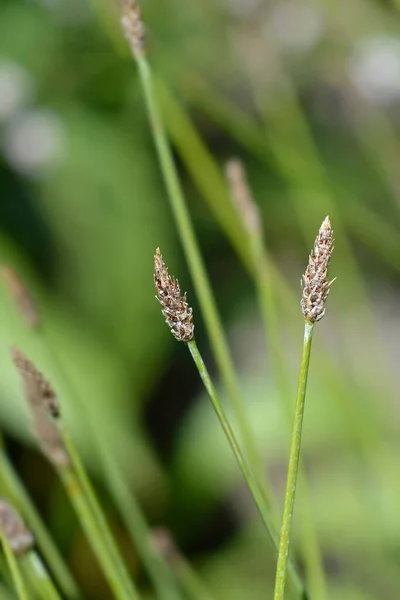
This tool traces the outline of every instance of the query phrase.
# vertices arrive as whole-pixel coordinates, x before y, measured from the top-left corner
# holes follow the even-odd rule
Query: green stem
[[[270,259],[266,249],[262,235],[254,235],[248,232],[249,244],[254,265],[254,274],[264,326],[266,339],[268,340],[272,367],[277,381],[277,385],[282,407],[288,419],[289,429],[291,416],[290,387],[288,383],[286,364],[279,328],[279,321]],[[304,467],[300,458],[299,478],[302,488],[302,500],[300,507],[302,530],[301,542],[303,555],[306,567],[306,578],[311,598],[322,600],[326,597],[326,587],[323,560],[312,512],[308,504],[309,500],[309,493],[307,479]]]
[[[95,445],[111,495],[120,513],[131,538],[160,598],[164,600],[181,600],[181,596],[174,578],[167,564],[150,542],[151,536],[150,530],[145,517],[137,500],[129,487],[118,463],[114,456],[106,446],[104,440],[100,438],[96,428],[92,426],[90,417],[87,413],[86,405],[74,388],[59,358],[56,350],[46,334],[42,330],[42,342],[52,359],[59,376],[62,380],[67,391],[69,398],[75,401],[86,416],[89,433]],[[71,456],[75,464],[75,468],[80,474],[81,483],[86,489],[88,496],[92,498],[92,508],[96,512],[99,525],[104,532],[104,526],[108,529],[98,505],[92,486],[75,448],[64,430],[64,439],[70,450]]]
[[[289,462],[284,506],[278,556],[275,587],[274,600],[283,600],[284,597],[288,566],[290,541],[291,530],[297,483],[299,465],[303,419],[306,391],[311,349],[313,329],[314,325],[306,321],[305,325],[303,349],[300,372],[296,402],[295,413]]]
[[[174,569],[176,576],[189,600],[215,600],[212,594],[189,563],[184,557],[180,556],[176,559],[176,563]]]
[[[74,507],[82,526],[101,565],[105,575],[114,594],[118,600],[138,600],[139,596],[130,581],[128,586],[125,579],[121,577],[121,573],[115,562],[115,557],[106,540],[93,511],[92,504],[83,487],[80,479],[72,467],[58,469],[59,474],[69,497]]]
[[[266,499],[271,502],[272,495],[266,483],[259,454],[253,439],[252,433],[240,397],[233,364],[211,287],[201,255],[179,180],[156,97],[155,89],[152,75],[149,65],[144,57],[139,57],[137,61],[155,143],[171,206],[201,309],[214,355],[233,407],[242,442],[247,456],[257,476],[258,485]]]
[[[26,490],[23,484],[19,478],[3,449],[0,449],[0,487],[19,509],[22,515],[33,532],[38,545],[49,567],[60,587],[65,597],[71,600],[79,598],[80,594],[77,586],[64,560],[47,529]]]
[[[38,554],[34,551],[30,551],[23,559],[23,565],[32,589],[34,589],[37,597],[43,600],[62,600],[52,581],[46,568]]]
[[[257,483],[257,481],[251,469],[248,465],[240,449],[239,445],[227,419],[225,412],[218,397],[216,390],[194,339],[187,344],[198,371],[209,396],[222,428],[232,449],[236,459],[252,495],[257,508],[269,534],[273,544],[278,550],[278,537],[272,517],[268,507]],[[302,584],[295,570],[290,563],[288,567],[295,589],[299,594],[303,594]]]
[[[15,587],[19,598],[19,600],[30,600],[30,597],[26,588],[25,585],[18,561],[12,550],[6,537],[1,532],[0,534],[1,542],[3,547],[6,559],[12,578]]]
[[[102,465],[105,471],[105,476],[109,484],[112,495],[121,514],[125,525],[136,547],[138,554],[143,562],[153,583],[158,596],[165,600],[181,600],[181,595],[171,571],[164,560],[160,555],[151,540],[151,533],[149,527],[138,503],[134,495],[133,495],[114,460],[104,452],[102,458]]]

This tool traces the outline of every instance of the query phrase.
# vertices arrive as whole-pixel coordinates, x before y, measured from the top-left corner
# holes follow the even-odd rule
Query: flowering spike
[[[0,497],[0,528],[14,554],[19,555],[24,554],[32,548],[34,544],[34,538],[32,533],[28,530],[23,521],[15,509],[10,504]]]
[[[250,234],[255,234],[260,235],[262,227],[260,215],[258,207],[255,202],[248,182],[246,172],[243,164],[238,158],[232,158],[227,162],[225,171],[230,193],[237,210],[245,226]]]
[[[39,329],[41,325],[41,321],[36,304],[29,290],[17,271],[10,266],[4,266],[1,270],[1,276],[6,288],[14,302],[20,314],[27,324],[30,329]]]
[[[313,323],[320,320],[325,315],[325,303],[333,281],[327,282],[328,267],[333,250],[333,234],[329,217],[327,216],[321,226],[312,251],[309,258],[309,262],[305,273],[303,276],[303,292],[301,302],[302,313],[307,322]]]
[[[144,44],[145,30],[143,22],[141,18],[141,10],[139,4],[136,0],[122,0],[122,9],[123,15],[121,21],[125,36],[129,43],[133,54],[137,58],[143,57],[144,52]]]
[[[23,382],[25,395],[29,405],[34,433],[45,456],[57,467],[67,467],[70,463],[70,459],[68,451],[63,441],[58,422],[59,412],[58,399],[51,385],[38,370],[34,364],[18,349],[14,348],[12,351],[12,357]]]
[[[162,311],[166,322],[175,338],[179,341],[190,342],[193,338],[194,327],[192,319],[192,308],[190,308],[186,300],[186,293],[182,295],[178,281],[171,277],[161,255],[158,247],[154,259],[155,269],[154,280],[157,292],[157,297],[162,307]]]

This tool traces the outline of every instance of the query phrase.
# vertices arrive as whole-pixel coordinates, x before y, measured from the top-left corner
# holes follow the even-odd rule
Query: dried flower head
[[[32,548],[34,544],[34,538],[32,533],[27,528],[19,515],[16,511],[10,504],[0,497],[0,528],[2,532],[13,552],[17,555],[24,554]]]
[[[242,162],[238,159],[234,158],[227,162],[225,172],[231,195],[239,214],[242,219],[245,226],[250,233],[261,234],[261,222],[259,210],[254,200],[247,178],[245,169]]]
[[[189,306],[186,300],[186,293],[182,295],[178,281],[171,277],[160,253],[158,247],[154,258],[155,268],[154,280],[157,292],[157,297],[162,307],[162,312],[169,327],[176,340],[188,342],[193,339],[194,326],[192,319],[192,310]]]
[[[321,226],[312,251],[309,258],[309,262],[305,273],[303,277],[303,292],[301,302],[301,306],[304,317],[308,322],[313,323],[321,319],[325,313],[325,303],[332,284],[334,280],[328,282],[327,278],[330,259],[334,248],[333,234],[329,217],[326,217]]]
[[[38,406],[42,406],[54,417],[59,417],[59,405],[57,396],[51,385],[43,375],[18,347],[11,350],[13,361],[18,370],[23,382],[25,395],[30,404],[34,407]]]
[[[14,348],[12,351],[12,357],[20,375],[23,383],[25,396],[28,401],[31,414],[33,430],[43,452],[49,460],[57,467],[67,467],[70,463],[70,458],[62,437],[57,420],[59,416],[59,406],[57,397],[51,385],[38,370],[34,364],[18,349]]]
[[[34,329],[38,329],[41,324],[39,313],[35,302],[27,287],[17,272],[11,266],[4,266],[1,271],[1,275],[6,288],[8,291],[22,317],[26,322],[29,328]]]
[[[144,52],[144,46],[145,30],[143,22],[141,18],[141,10],[139,4],[136,0],[122,0],[122,11],[123,15],[121,21],[125,36],[129,43],[133,54],[137,58],[143,57]]]

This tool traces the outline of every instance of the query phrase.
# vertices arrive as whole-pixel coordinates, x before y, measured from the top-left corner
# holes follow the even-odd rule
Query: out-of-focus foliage
[[[232,230],[222,210],[224,185],[219,169],[233,153],[243,158],[263,219],[267,246],[289,289],[279,309],[291,388],[295,390],[302,330],[299,281],[320,222],[329,211],[337,239],[331,274],[338,277],[329,299],[327,315],[316,329],[305,421],[304,452],[311,489],[310,501],[323,553],[331,600],[398,599],[400,554],[398,389],[400,236],[399,123],[400,89],[400,15],[390,3],[244,0],[175,0],[166,3],[148,0],[142,4],[148,32],[148,55],[156,73],[178,100],[175,108],[164,99],[163,104],[190,210],[234,354],[245,405],[278,495],[282,495],[288,451],[287,431],[271,368],[271,348],[266,351],[254,287],[227,233]],[[212,359],[158,167],[135,67],[119,29],[117,4],[109,0],[3,0],[0,5],[0,263],[14,265],[24,276],[38,300],[45,321],[46,335],[111,453],[115,453],[151,521],[169,526],[218,599],[261,599],[271,594],[275,559],[241,481],[240,475],[183,346],[176,343],[163,323],[152,285],[153,252],[158,245],[194,306],[197,339],[211,365]],[[15,457],[23,474],[44,466],[34,457],[30,441],[20,387],[9,356],[10,345],[22,346],[57,387],[68,422],[89,467],[102,485],[102,474],[73,395],[64,386],[44,345],[23,326],[3,287],[0,292],[0,420],[9,439],[16,438]],[[44,490],[32,489],[39,499],[46,498],[45,515],[57,522],[59,540],[76,566],[88,551],[70,518],[62,527],[65,504],[55,481],[43,475]],[[99,600],[105,591],[96,586],[96,566],[79,575],[86,590]],[[183,111],[191,118],[203,147],[178,112]],[[301,535],[301,523],[296,522],[295,550]]]

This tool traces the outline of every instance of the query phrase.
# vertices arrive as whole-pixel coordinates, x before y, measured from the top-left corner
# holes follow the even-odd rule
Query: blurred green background
[[[280,328],[294,396],[302,337],[299,281],[320,222],[330,214],[337,244],[330,274],[339,277],[329,298],[327,316],[316,328],[307,401],[303,447],[310,487],[310,504],[323,554],[330,599],[346,600],[398,599],[400,585],[399,356],[400,318],[400,17],[390,2],[286,0],[271,3],[264,0],[145,0],[143,4],[149,58],[160,83],[160,98],[191,214],[232,349],[245,405],[278,497],[283,497],[288,449],[287,428],[280,409],[255,292],[240,239],[235,240],[226,207],[225,162],[233,155],[243,159],[262,216],[267,247],[288,287],[280,308]],[[110,0],[2,0],[0,4],[0,262],[18,267],[39,301],[51,342],[109,448],[119,460],[152,525],[168,527],[218,600],[271,598],[275,559],[185,346],[175,342],[163,322],[152,284],[153,254],[157,245],[194,306],[197,341],[218,383],[218,377],[157,164],[136,69],[120,32],[117,3]],[[0,289],[0,419],[16,465],[89,598],[108,598],[99,571],[56,479],[31,443],[18,379],[9,357],[9,347],[17,343],[48,375],[63,398],[64,391],[37,341],[26,331],[5,291]],[[85,433],[85,422],[69,401],[63,403],[64,413],[98,487],[121,543],[126,544],[130,565],[148,598],[152,593],[104,487],[98,459]],[[301,537],[301,522],[295,521],[295,538]]]

